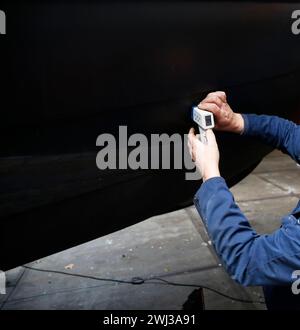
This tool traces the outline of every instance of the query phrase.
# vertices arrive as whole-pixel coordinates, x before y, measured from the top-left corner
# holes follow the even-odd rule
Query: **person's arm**
[[[300,163],[300,126],[290,121],[274,116],[263,115],[247,114],[243,114],[242,116],[244,120],[244,128],[242,134],[244,135],[258,137],[264,142],[280,150],[285,153],[289,154],[296,162]]]
[[[208,144],[203,144],[197,137],[191,128],[188,138],[189,151],[191,155],[203,177],[203,182],[195,197],[195,205],[205,224],[214,246],[225,267],[235,280],[244,285],[280,285],[292,283],[292,273],[300,268],[300,221],[292,216],[285,217],[281,228],[270,235],[258,235],[251,227],[248,221],[236,204],[233,197],[219,171],[219,153],[214,134],[210,129],[206,133]]]
[[[300,127],[294,123],[284,119],[274,116],[234,113],[227,101],[226,94],[223,92],[215,92],[207,95],[207,97],[197,106],[200,108],[211,112],[214,114],[216,125],[216,129],[224,131],[228,131],[245,135],[259,138],[264,142],[288,154],[296,161],[300,164]]]
[[[221,259],[225,267],[234,280],[245,286],[254,285],[285,285],[292,282],[292,274],[295,270],[300,269],[300,225],[294,217],[286,217],[281,228],[270,235],[258,235],[251,227],[248,221],[235,202],[233,197],[222,177],[214,177],[205,181],[196,194],[194,200],[195,205],[205,224],[210,237],[217,253]]]

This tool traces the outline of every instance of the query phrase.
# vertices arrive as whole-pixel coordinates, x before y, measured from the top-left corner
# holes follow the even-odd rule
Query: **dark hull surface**
[[[185,170],[99,170],[96,166],[96,137],[102,133],[117,133],[119,125],[128,125],[128,133],[176,133],[185,134],[191,125],[189,109],[210,91],[223,89],[228,93],[229,102],[236,111],[277,115],[298,121],[300,102],[298,87],[300,83],[300,37],[291,33],[291,14],[298,4],[182,1],[126,2],[95,1],[90,4],[82,1],[66,2],[49,1],[39,5],[33,2],[3,6],[7,16],[7,34],[0,37],[1,63],[5,63],[4,73],[0,77],[4,87],[1,92],[0,153],[0,200],[1,250],[0,269],[4,270],[85,242],[131,225],[148,217],[177,209],[191,204],[193,195],[202,182],[185,180]],[[257,141],[229,134],[217,133],[221,156],[221,171],[230,186],[246,176],[271,149]]]

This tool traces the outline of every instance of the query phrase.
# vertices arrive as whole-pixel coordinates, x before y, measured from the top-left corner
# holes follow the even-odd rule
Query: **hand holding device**
[[[206,130],[214,128],[214,118],[212,113],[204,110],[202,110],[197,107],[193,107],[192,116],[193,120],[198,124],[199,128],[199,139],[202,143],[206,144],[208,143],[206,134]]]

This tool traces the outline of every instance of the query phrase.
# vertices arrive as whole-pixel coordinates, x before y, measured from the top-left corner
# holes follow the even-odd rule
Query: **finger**
[[[215,93],[211,94],[209,94],[204,100],[200,102],[199,106],[201,106],[202,103],[214,103],[219,107],[221,108],[223,103],[224,103],[223,99],[218,95]]]
[[[192,149],[192,152],[191,157],[193,162],[195,162],[196,158],[196,154],[195,149]]]
[[[188,150],[189,154],[193,161],[193,146],[191,142],[190,141],[189,139],[187,144],[188,146]]]
[[[220,97],[223,102],[227,102],[227,96],[225,92],[223,91],[216,91],[215,94]]]
[[[216,140],[215,135],[212,129],[208,129],[206,132],[207,141],[211,144],[212,143],[216,143]]]
[[[192,128],[190,128],[188,136],[189,135],[195,135],[195,130],[192,126]]]
[[[227,97],[225,92],[223,91],[216,91],[211,93],[210,93],[206,96],[209,97],[207,96],[212,96],[212,95],[220,97],[223,102],[227,102]]]
[[[192,143],[188,140],[188,144],[187,142],[189,153],[191,154],[192,147]]]
[[[189,149],[189,154],[192,160],[193,160],[193,150],[191,146]]]
[[[194,143],[195,136],[195,132],[194,128],[191,128],[189,131],[188,137],[188,141],[190,141],[191,145]]]
[[[199,106],[197,107],[203,110],[205,110],[211,112],[215,115],[221,114],[220,113],[221,110],[219,106],[214,103],[205,103],[201,102]]]

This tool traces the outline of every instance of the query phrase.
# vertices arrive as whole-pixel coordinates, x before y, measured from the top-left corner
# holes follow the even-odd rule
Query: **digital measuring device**
[[[212,113],[204,110],[202,110],[197,107],[193,107],[192,112],[192,118],[194,122],[198,124],[199,130],[199,138],[202,143],[207,144],[206,130],[214,128],[214,118]]]

